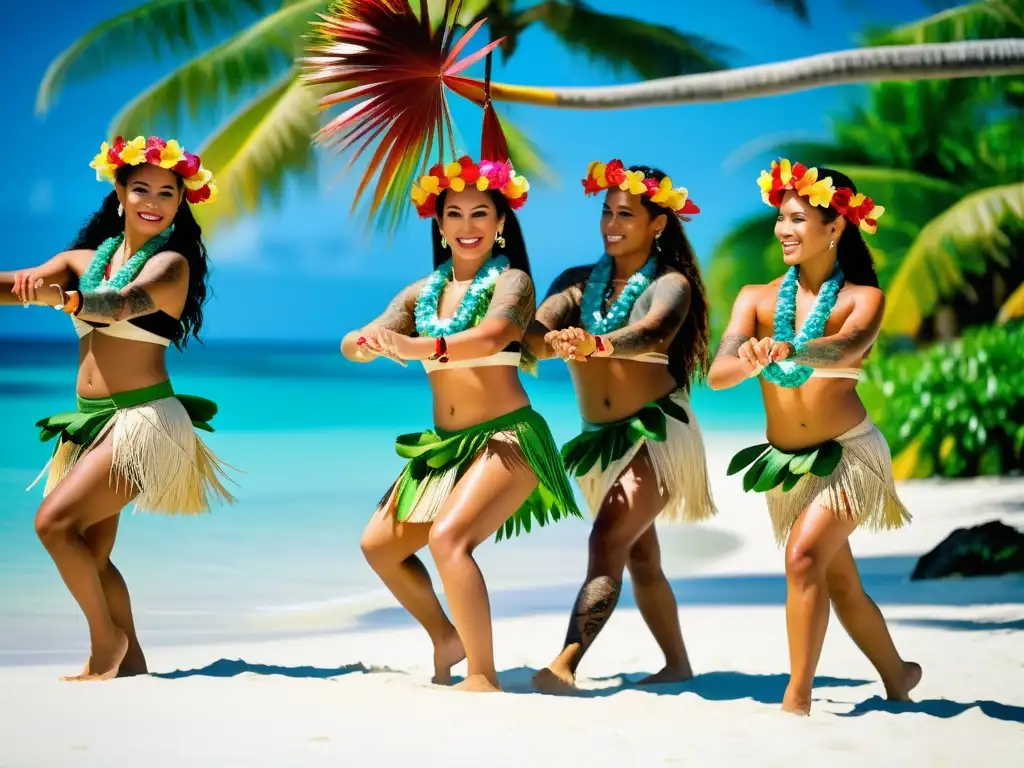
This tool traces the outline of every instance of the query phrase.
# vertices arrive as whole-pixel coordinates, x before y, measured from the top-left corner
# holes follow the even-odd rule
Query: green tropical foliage
[[[1024,468],[1024,367],[1020,364],[1024,342],[1024,324],[1018,321],[1011,325],[973,328],[953,342],[936,344],[924,351],[883,356],[869,367],[869,380],[861,388],[864,399],[892,449],[896,479],[918,478],[937,475],[949,478],[1001,474]]]
[[[266,193],[280,190],[286,177],[315,178],[316,165],[310,139],[317,126],[316,95],[287,85],[288,77],[297,83],[295,61],[304,54],[309,22],[332,5],[333,0],[150,0],[91,29],[51,63],[38,90],[37,109],[41,114],[51,109],[62,89],[131,62],[137,55],[194,55],[122,108],[110,126],[110,135],[149,134],[159,125],[171,133],[179,132],[184,118],[204,117],[227,104],[237,107],[198,150],[209,167],[217,168],[222,203],[203,212],[205,227],[257,210]],[[505,59],[515,54],[520,36],[532,26],[542,25],[565,46],[615,70],[646,79],[722,69],[729,49],[709,39],[621,15],[600,13],[579,0],[548,0],[525,6],[512,0],[463,0],[459,20],[465,27],[486,16],[492,38],[507,37],[501,49]],[[530,138],[502,117],[514,162],[525,175],[551,178],[539,151]],[[807,19],[806,3],[801,0],[770,0],[775,6]],[[444,0],[427,0],[433,19],[444,9]]]

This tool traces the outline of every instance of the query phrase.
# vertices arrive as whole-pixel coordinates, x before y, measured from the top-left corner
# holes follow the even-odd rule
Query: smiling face
[[[147,239],[160,233],[172,224],[183,196],[183,191],[179,177],[170,170],[146,163],[140,166],[132,172],[123,187],[119,182],[116,186],[118,197],[123,206],[126,228]]]
[[[664,228],[667,222],[665,215],[651,216],[644,207],[639,196],[614,188],[607,191],[603,207],[600,228],[606,254],[612,257],[638,253],[649,253],[655,238]]]
[[[791,190],[787,192],[779,209],[775,229],[775,235],[782,245],[784,263],[790,266],[800,264],[831,251],[830,243],[839,241],[845,221],[840,218],[827,222],[824,209],[812,205],[803,197]]]
[[[503,230],[505,221],[504,215],[500,215],[491,196],[474,188],[468,188],[461,192],[447,191],[444,196],[443,208],[438,219],[438,225],[454,256],[466,260],[483,260],[493,248],[497,235]]]

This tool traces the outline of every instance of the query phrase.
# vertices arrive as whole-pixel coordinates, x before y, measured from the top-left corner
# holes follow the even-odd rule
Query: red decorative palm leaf
[[[352,152],[346,170],[350,169],[372,144],[377,144],[356,191],[353,209],[376,176],[370,207],[371,218],[377,215],[383,202],[393,224],[398,216],[396,184],[408,184],[434,162],[444,162],[446,150],[454,160],[455,152],[452,120],[445,87],[479,104],[484,104],[485,84],[458,74],[487,55],[503,41],[498,39],[464,58],[458,58],[485,20],[479,21],[456,41],[453,27],[462,0],[446,0],[443,19],[436,28],[431,24],[426,0],[419,0],[419,13],[414,11],[408,0],[341,0],[314,24],[319,38],[304,61],[306,82],[319,86],[336,84],[340,89],[320,99],[321,110],[353,101],[359,101],[326,124],[316,135],[316,141],[341,153]],[[506,143],[491,109],[485,108],[484,147],[500,152]]]

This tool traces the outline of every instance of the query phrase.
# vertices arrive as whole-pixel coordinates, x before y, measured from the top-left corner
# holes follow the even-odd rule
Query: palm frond
[[[780,10],[787,11],[793,14],[802,21],[806,22],[809,21],[809,9],[806,0],[765,0]]]
[[[314,14],[327,6],[330,0],[293,0],[278,10],[263,17],[231,38],[180,66],[134,99],[120,111],[113,121],[109,136],[146,134],[152,126],[167,121],[171,132],[177,131],[185,109],[189,117],[195,118],[203,108],[218,103],[224,98],[237,98],[244,90],[266,83],[291,67],[301,42],[300,38]]]
[[[1001,307],[997,317],[997,323],[1003,325],[1015,319],[1024,318],[1024,284],[1022,282],[1004,303]]]
[[[378,223],[397,225],[396,209],[390,204],[381,210],[384,199],[393,200],[398,182],[410,180],[427,167],[431,155],[441,162],[447,150],[454,156],[454,127],[446,87],[481,104],[482,85],[460,73],[500,44],[500,39],[460,59],[459,57],[483,22],[477,22],[456,41],[454,32],[457,4],[447,0],[442,25],[435,27],[430,21],[427,0],[420,0],[418,13],[413,11],[408,0],[341,0],[315,26],[319,38],[304,61],[306,83],[335,87],[339,90],[320,99],[321,110],[349,102],[358,102],[323,126],[316,136],[317,142],[351,156],[346,170],[351,168],[370,147],[376,144],[354,195],[353,210],[371,182],[377,179],[369,206],[369,221],[382,214]]]
[[[894,28],[869,30],[863,37],[865,45],[889,45],[954,42],[968,40],[1013,38],[1024,34],[1024,2],[1020,0],[978,0],[941,11],[921,20]]]
[[[140,57],[154,58],[165,52],[181,52],[195,49],[199,34],[208,35],[236,28],[246,15],[261,14],[278,4],[281,0],[150,0],[96,26],[69,46],[48,67],[37,90],[36,111],[40,114],[47,112],[66,84],[96,76],[119,66],[135,64]]]
[[[216,225],[236,219],[243,214],[257,210],[265,193],[278,202],[288,173],[308,173],[315,169],[311,139],[318,126],[316,114],[316,93],[299,81],[297,69],[293,69],[260,94],[217,130],[197,152],[215,175],[221,195],[214,204],[197,208],[196,213],[205,229],[212,230]]]
[[[581,2],[560,2],[549,0],[523,10],[511,23],[519,32],[536,21],[541,22],[570,49],[586,55],[590,60],[608,65],[616,72],[630,72],[644,79],[651,79],[721,70],[727,66],[724,59],[732,50],[700,35],[687,35],[667,26],[644,22],[630,17],[598,12]]]
[[[966,196],[926,225],[907,253],[887,292],[887,308],[882,330],[888,333],[914,336],[923,321],[941,299],[965,287],[965,273],[982,273],[989,261],[1005,264],[1012,258],[1020,258],[1020,233],[1024,231],[1024,182],[983,189]]]

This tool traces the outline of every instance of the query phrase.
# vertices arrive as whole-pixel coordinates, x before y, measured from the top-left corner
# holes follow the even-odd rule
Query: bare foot
[[[811,708],[811,699],[809,695],[805,696],[791,692],[788,687],[783,698],[782,707],[782,711],[790,714],[805,716],[809,716]]]
[[[130,644],[129,649],[119,668],[117,676],[118,678],[144,675],[148,674],[148,668],[146,660],[140,648],[134,644]]]
[[[563,671],[552,665],[539,671],[532,677],[532,685],[537,691],[556,694],[571,693],[577,691],[574,676],[567,670]]]
[[[471,692],[486,693],[503,692],[497,680],[490,680],[487,676],[480,674],[469,676],[461,682],[452,687],[456,690]]]
[[[658,672],[648,676],[637,682],[637,685],[649,685],[684,682],[693,678],[693,672],[688,664],[682,667],[673,667],[667,666]]]
[[[450,638],[435,646],[434,653],[434,662],[435,672],[431,682],[438,685],[451,685],[452,681],[451,668],[466,658],[466,653],[460,638],[454,632]]]
[[[886,690],[887,699],[891,701],[911,701],[909,694],[919,683],[923,675],[923,671],[920,665],[914,662],[903,662],[904,668],[904,681],[902,690],[896,691]]]
[[[61,678],[66,681],[99,681],[112,679],[117,676],[121,664],[127,652],[128,646],[128,638],[122,630],[115,628],[114,643],[110,648],[94,648],[85,669],[81,675]]]

